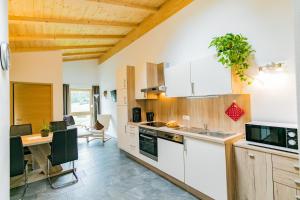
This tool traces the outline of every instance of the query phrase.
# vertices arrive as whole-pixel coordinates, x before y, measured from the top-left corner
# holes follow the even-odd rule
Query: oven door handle
[[[153,138],[151,137],[146,136],[142,134],[140,134],[140,137],[147,138],[145,139],[153,140]]]

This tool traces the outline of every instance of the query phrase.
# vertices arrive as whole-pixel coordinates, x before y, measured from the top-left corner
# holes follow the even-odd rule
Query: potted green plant
[[[215,47],[217,51],[217,55],[218,61],[226,67],[232,69],[235,75],[237,75],[240,79],[240,80],[244,82],[248,82],[248,84],[251,84],[251,82],[245,73],[245,72],[249,67],[249,58],[252,53],[256,51],[252,48],[251,44],[248,43],[248,39],[242,35],[240,34],[236,34],[228,33],[222,36],[213,38],[213,39],[210,44],[209,47]]]
[[[42,137],[48,137],[51,130],[51,128],[49,124],[45,123],[43,123],[43,126],[41,131],[40,132]]]

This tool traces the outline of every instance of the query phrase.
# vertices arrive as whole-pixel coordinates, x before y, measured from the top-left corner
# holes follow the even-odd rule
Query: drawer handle
[[[300,168],[298,164],[295,164],[294,167],[296,170],[299,170]],[[299,195],[299,197],[300,197],[300,196]]]
[[[296,197],[296,200],[300,200],[300,196],[298,194]]]
[[[300,180],[298,179],[294,180],[294,182],[298,185],[300,185]]]
[[[255,158],[254,154],[249,153],[248,155],[249,157],[254,159]]]

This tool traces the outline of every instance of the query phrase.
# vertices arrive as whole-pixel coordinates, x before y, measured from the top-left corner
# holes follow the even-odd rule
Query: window
[[[88,126],[92,125],[91,124],[92,112],[91,108],[92,102],[92,95],[91,90],[87,89],[71,89],[70,95],[71,105],[71,113],[74,117],[75,123],[79,125]]]

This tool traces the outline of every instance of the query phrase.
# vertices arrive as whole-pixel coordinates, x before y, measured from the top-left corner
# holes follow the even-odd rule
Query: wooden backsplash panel
[[[244,124],[251,121],[250,96],[246,94],[232,95],[227,95],[215,97],[201,98],[168,98],[161,94],[158,100],[145,100],[145,106],[144,108],[146,112],[151,111],[155,112],[155,120],[160,121],[166,121],[175,120],[182,124],[183,124],[182,115],[190,115],[190,126],[195,127],[203,128],[204,124],[208,125],[209,130],[215,130],[231,132],[244,132]],[[234,121],[225,114],[226,109],[234,102],[236,102],[239,106],[245,110],[245,114],[236,122]]]

